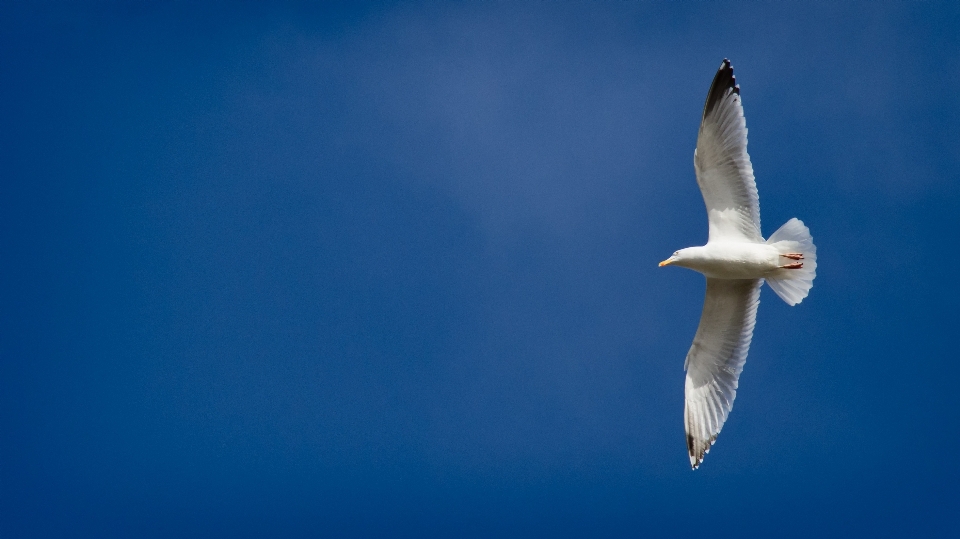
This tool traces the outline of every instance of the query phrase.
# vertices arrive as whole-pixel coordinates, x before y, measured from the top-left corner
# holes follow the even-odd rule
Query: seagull
[[[686,357],[684,368],[686,372],[684,417],[688,452],[692,469],[696,470],[714,442],[732,409],[741,374],[753,336],[761,287],[765,280],[778,296],[791,306],[798,304],[808,295],[816,275],[816,249],[808,228],[799,219],[791,218],[765,241],[761,234],[758,192],[747,148],[747,132],[740,94],[730,61],[724,58],[711,84],[705,103],[694,156],[695,175],[707,209],[709,232],[707,245],[680,249],[658,265],[674,265],[698,271],[706,277],[706,292],[700,323]]]

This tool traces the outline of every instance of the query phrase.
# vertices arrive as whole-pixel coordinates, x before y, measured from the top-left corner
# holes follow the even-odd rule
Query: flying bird
[[[808,228],[797,218],[790,219],[765,241],[761,234],[758,192],[747,148],[747,132],[740,94],[729,60],[724,59],[711,84],[703,111],[694,158],[696,176],[707,210],[709,233],[707,245],[681,249],[659,264],[680,266],[700,272],[706,277],[706,292],[700,323],[685,361],[685,403],[684,416],[687,445],[691,467],[696,470],[714,442],[732,409],[740,376],[748,353],[754,330],[761,287],[765,280],[778,296],[793,307],[808,295],[816,275],[816,249]]]

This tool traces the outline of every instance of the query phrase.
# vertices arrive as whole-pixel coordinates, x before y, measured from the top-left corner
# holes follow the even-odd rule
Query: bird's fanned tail
[[[798,304],[808,295],[816,275],[817,261],[815,244],[808,228],[798,218],[791,218],[765,242],[777,248],[781,255],[792,255],[788,258],[781,258],[785,262],[793,262],[791,269],[781,269],[767,278],[767,282],[777,295],[791,306]]]

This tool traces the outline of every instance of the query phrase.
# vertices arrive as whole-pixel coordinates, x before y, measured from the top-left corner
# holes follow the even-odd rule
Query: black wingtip
[[[692,470],[697,470],[702,462],[703,458],[703,452],[701,451],[698,452],[695,446],[695,442],[694,437],[687,433],[686,438],[691,467]]]
[[[687,440],[688,452],[690,458],[690,462],[692,470],[697,470],[702,463],[706,454],[709,453],[710,449],[717,439],[717,435],[715,434],[708,440],[706,444],[698,444],[692,435],[688,433],[686,436]]]
[[[713,111],[719,101],[728,94],[728,89],[739,96],[740,90],[734,75],[732,65],[728,59],[724,58],[712,82],[704,107],[703,117],[705,117]]]

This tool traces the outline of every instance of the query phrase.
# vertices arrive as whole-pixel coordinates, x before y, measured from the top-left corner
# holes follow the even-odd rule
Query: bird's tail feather
[[[807,296],[816,276],[816,248],[809,230],[798,218],[792,218],[782,226],[765,242],[777,248],[781,255],[781,265],[790,267],[778,270],[766,278],[766,281],[778,296],[791,306],[798,304]],[[796,255],[802,256],[799,260]]]

